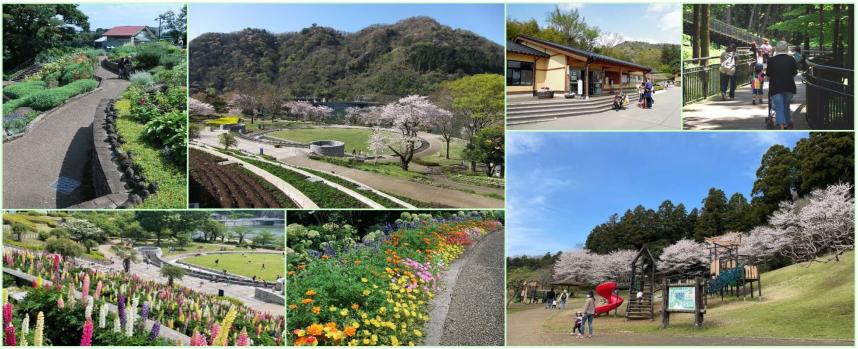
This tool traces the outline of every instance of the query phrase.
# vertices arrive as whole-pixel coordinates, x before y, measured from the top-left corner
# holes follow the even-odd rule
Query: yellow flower
[[[365,278],[361,278],[361,282],[363,283],[367,283],[368,281],[368,279],[364,277]]]
[[[390,336],[391,345],[395,346],[399,346],[401,344],[396,336]]]
[[[312,296],[317,294],[314,290],[310,289],[307,291],[306,291],[305,295],[308,296]]]
[[[368,290],[364,290],[363,292],[363,296],[369,296],[371,292],[371,291],[367,289]]]
[[[348,316],[349,313],[347,309],[342,309],[342,311],[341,309],[339,313],[341,317],[342,315],[343,317]]]
[[[415,330],[414,328],[413,333],[416,337],[422,337],[422,332],[416,329]]]

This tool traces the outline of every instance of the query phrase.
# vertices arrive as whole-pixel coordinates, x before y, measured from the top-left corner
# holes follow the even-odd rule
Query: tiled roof
[[[510,52],[529,55],[540,57],[549,57],[549,55],[543,52],[534,49],[524,45],[519,44],[513,41],[507,41],[506,50]]]
[[[528,36],[519,36],[515,41],[526,40],[534,42],[558,49],[570,52],[587,57],[595,61],[611,63],[623,65],[640,69],[647,71],[652,71],[652,68],[638,64],[595,53],[581,49],[559,44],[552,42]]]
[[[112,28],[103,34],[103,36],[133,36],[140,32],[140,31],[144,30],[145,26],[118,26]]]

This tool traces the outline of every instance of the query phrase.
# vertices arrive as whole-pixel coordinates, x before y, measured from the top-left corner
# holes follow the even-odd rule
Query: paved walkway
[[[440,345],[503,346],[505,338],[503,325],[505,316],[504,286],[504,230],[488,234],[469,253],[467,259],[459,271],[458,278],[452,291],[452,297],[444,324]]]
[[[504,208],[504,201],[477,194],[468,193],[460,190],[448,189],[426,184],[413,182],[408,180],[331,164],[308,159],[308,149],[288,147],[276,148],[272,145],[238,138],[236,148],[255,154],[262,148],[265,154],[272,156],[283,162],[288,164],[336,174],[349,178],[381,191],[418,200],[424,202],[432,202],[451,207],[466,208]],[[201,131],[199,141],[211,146],[219,147],[218,136],[221,132],[212,132],[207,130]],[[470,186],[469,189],[479,193],[502,193],[504,189],[478,186]]]
[[[226,296],[232,297],[255,309],[265,311],[275,315],[282,315],[285,311],[285,306],[263,302],[254,297],[254,287],[239,285],[235,285],[222,282],[214,282],[210,280],[197,278],[192,276],[186,276],[179,280],[174,280],[174,283],[193,289],[198,292],[209,294],[218,294],[218,290],[223,289]],[[148,264],[143,262],[138,263],[132,263],[130,269],[131,273],[137,274],[143,279],[166,283],[168,280],[160,275],[160,268]],[[105,266],[95,265],[95,268],[107,271],[122,271],[122,266],[121,259],[115,256],[109,246],[105,245],[101,245],[98,250],[115,263]]]
[[[629,346],[691,346],[708,345],[731,346],[756,346],[760,345],[769,346],[854,346],[854,341],[785,339],[765,338],[719,337],[711,336],[682,336],[651,334],[638,334],[627,331],[623,332],[602,334],[600,330],[600,318],[595,318],[594,323],[594,337],[586,339],[579,339],[570,334],[571,328],[571,320],[578,309],[568,305],[566,310],[545,310],[543,304],[531,305],[532,309],[510,312],[507,318],[507,331],[508,345],[524,345],[535,346],[540,345],[563,346],[579,345],[583,346],[600,345]],[[562,331],[552,331],[548,330],[550,323],[557,323],[569,319],[569,327]],[[565,320],[557,319],[559,317]]]
[[[654,98],[655,102],[652,109],[639,109],[632,98],[632,105],[625,110],[619,111],[614,110],[588,115],[582,115],[559,118],[555,120],[507,126],[508,130],[679,130],[681,126],[680,116],[681,102],[681,87],[672,87],[664,91],[657,93]]]
[[[765,82],[763,104],[752,105],[752,93],[749,85],[737,87],[734,100],[721,101],[720,94],[709,98],[705,101],[690,104],[685,106],[682,113],[683,117],[684,129],[693,130],[763,130],[767,129],[765,122],[768,112],[768,82]],[[806,119],[805,106],[805,86],[802,81],[801,75],[796,75],[795,80],[798,93],[794,96],[791,106],[791,115],[796,129],[805,130],[810,129]]]
[[[88,168],[92,150],[91,143],[92,134],[90,129],[96,109],[101,99],[118,97],[129,85],[128,81],[116,79],[116,75],[105,70],[99,65],[95,74],[103,78],[101,89],[70,102],[47,114],[33,126],[25,136],[3,144],[3,208],[64,208],[88,200]]]

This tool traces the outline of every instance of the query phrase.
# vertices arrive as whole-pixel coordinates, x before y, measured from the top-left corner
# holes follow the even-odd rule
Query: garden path
[[[471,208],[504,208],[504,201],[497,199],[453,189],[442,188],[434,185],[413,182],[409,180],[350,168],[319,161],[308,159],[306,149],[287,147],[276,148],[269,144],[238,138],[236,148],[257,155],[262,148],[264,153],[288,164],[336,174],[362,183],[368,186],[384,192],[406,197],[425,202],[433,202],[452,207]],[[213,132],[203,129],[198,140],[207,145],[220,148],[218,137],[221,132]],[[492,193],[502,189],[477,186],[469,186],[472,191]]]
[[[737,87],[734,100],[722,101],[720,95],[714,96],[704,101],[687,105],[683,109],[682,113],[684,129],[697,130],[766,130],[765,120],[768,114],[767,101],[768,89],[768,82],[764,82],[764,105],[752,105],[752,94],[749,85]],[[798,93],[794,96],[791,106],[791,115],[796,129],[805,130],[810,129],[806,119],[805,106],[806,101],[805,88],[801,74],[794,77]]]
[[[500,230],[485,236],[469,253],[459,271],[455,285],[451,291],[452,296],[444,323],[439,345],[469,345],[500,346],[504,345],[504,329],[502,325],[505,319],[504,300],[504,231]]]
[[[275,315],[282,315],[285,311],[285,306],[263,302],[254,297],[254,287],[229,284],[221,282],[214,282],[210,280],[197,278],[192,276],[186,276],[179,280],[175,280],[174,283],[208,294],[218,294],[218,290],[223,289],[226,296],[232,297],[255,309],[265,311]],[[160,268],[154,266],[143,262],[131,263],[130,271],[144,279],[165,283],[168,280],[160,275]],[[103,245],[98,248],[113,264],[105,266],[93,265],[95,268],[106,271],[122,271],[122,266],[121,261],[112,251],[107,245]]]
[[[93,122],[96,109],[101,99],[108,98],[117,98],[130,85],[128,81],[118,79],[116,75],[104,69],[99,65],[94,75],[103,78],[100,88],[95,91],[67,103],[47,113],[31,127],[27,134],[20,138],[3,144],[3,208],[64,208],[88,200],[90,190],[86,185],[89,181],[89,169],[92,147],[92,131],[90,126]]]
[[[508,345],[526,345],[530,346],[545,345],[579,345],[583,346],[602,345],[627,346],[694,346],[705,345],[728,346],[839,346],[853,346],[855,341],[785,339],[707,336],[680,336],[656,334],[641,334],[622,331],[618,333],[600,334],[600,322],[598,317],[594,321],[594,337],[586,339],[579,339],[570,334],[571,328],[571,319],[580,308],[567,304],[567,310],[546,310],[543,304],[534,304],[529,306],[531,309],[509,312],[507,319],[507,331]],[[557,323],[556,317],[562,317],[569,320],[569,326],[561,330],[550,330],[550,323]]]

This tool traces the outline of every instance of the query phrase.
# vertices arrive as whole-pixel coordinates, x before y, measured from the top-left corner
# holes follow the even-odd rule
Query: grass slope
[[[693,320],[691,314],[676,314],[671,316],[671,326],[666,329],[660,329],[660,321],[626,321],[623,317],[625,305],[621,306],[618,317],[602,317],[595,320],[600,331],[617,334],[644,333],[663,335],[773,338],[786,339],[832,339],[853,340],[854,333],[854,252],[849,252],[836,263],[804,265],[793,265],[762,274],[763,300],[743,300],[725,296],[725,302],[721,302],[719,297],[710,296],[703,328],[695,330],[692,325]],[[569,322],[576,309],[582,309],[583,298],[574,298],[567,304],[568,312],[554,312],[546,322],[546,327],[552,331],[569,331]],[[660,309],[660,302],[656,303],[656,310]],[[621,294],[625,299],[629,299],[627,294]]]
[[[347,153],[358,152],[365,154],[369,154],[368,145],[372,130],[361,128],[305,128],[303,129],[295,129],[283,130],[271,133],[269,136],[286,140],[303,143],[320,140],[335,140],[345,142],[345,150]]]
[[[125,151],[131,151],[134,155],[134,162],[139,164],[142,168],[144,173],[150,181],[158,182],[159,189],[155,194],[149,197],[140,205],[136,207],[140,209],[153,208],[165,209],[172,208],[186,208],[187,204],[186,190],[187,184],[185,168],[179,168],[164,158],[158,149],[152,147],[145,143],[143,136],[144,125],[125,118],[118,118],[116,122],[118,132],[127,142],[121,146]]]
[[[285,260],[284,256],[276,254],[247,254],[243,256],[235,252],[234,254],[218,254],[190,257],[181,260],[184,262],[216,270],[221,270],[226,269],[228,272],[248,277],[256,276],[266,281],[275,281],[278,276],[284,276]],[[219,260],[217,266],[214,260]],[[264,263],[265,268],[261,269]]]

